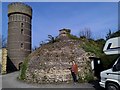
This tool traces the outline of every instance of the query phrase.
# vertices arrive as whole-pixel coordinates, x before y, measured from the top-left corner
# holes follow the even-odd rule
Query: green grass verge
[[[25,80],[26,76],[26,72],[28,65],[28,59],[27,57],[21,66],[21,68],[19,78],[21,80]]]
[[[82,47],[86,52],[90,52],[95,54],[97,57],[100,57],[102,53],[102,51],[100,47],[93,41],[89,41],[85,40],[82,46]]]

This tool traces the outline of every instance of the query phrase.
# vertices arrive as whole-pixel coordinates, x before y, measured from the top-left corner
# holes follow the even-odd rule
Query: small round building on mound
[[[79,80],[81,80],[85,81],[86,78],[90,76],[88,75],[92,75],[92,74],[89,57],[92,56],[94,56],[94,54],[85,52],[80,46],[82,43],[82,41],[80,40],[73,40],[69,38],[70,39],[61,40],[65,38],[61,38],[60,40],[53,43],[50,43],[43,45],[35,51],[29,55],[28,60],[26,71],[26,72],[20,74],[25,76],[24,79],[25,80],[28,82],[43,83],[64,83],[62,82],[70,83],[72,80],[71,71],[67,68],[71,67],[70,62],[74,60],[75,60],[78,65],[79,76]],[[67,31],[65,30],[60,30],[60,34],[61,36],[61,31]],[[69,36],[65,35],[62,34],[64,37],[68,37]],[[25,67],[23,67],[23,72],[25,69]],[[25,64],[23,65],[26,65],[26,61]]]

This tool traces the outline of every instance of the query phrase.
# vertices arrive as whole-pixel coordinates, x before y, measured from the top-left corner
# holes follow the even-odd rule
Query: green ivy
[[[25,60],[21,66],[20,74],[19,78],[20,80],[24,80],[26,77],[26,72],[28,65],[28,59],[25,59]]]

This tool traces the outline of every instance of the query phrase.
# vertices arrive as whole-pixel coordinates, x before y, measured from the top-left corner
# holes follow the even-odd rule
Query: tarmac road
[[[5,75],[2,75],[2,88],[80,88],[86,90],[104,90],[102,89],[101,89],[97,81],[90,83],[85,83],[79,84],[81,83],[71,84],[30,84],[17,80],[17,78],[19,74],[18,70],[17,72],[10,73]]]

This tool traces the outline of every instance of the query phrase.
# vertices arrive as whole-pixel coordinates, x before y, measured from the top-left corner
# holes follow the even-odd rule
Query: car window
[[[110,49],[110,48],[112,44],[113,43],[109,43],[107,49],[107,50]]]
[[[119,72],[120,70],[120,58],[119,56],[118,61],[116,65],[116,68]]]

